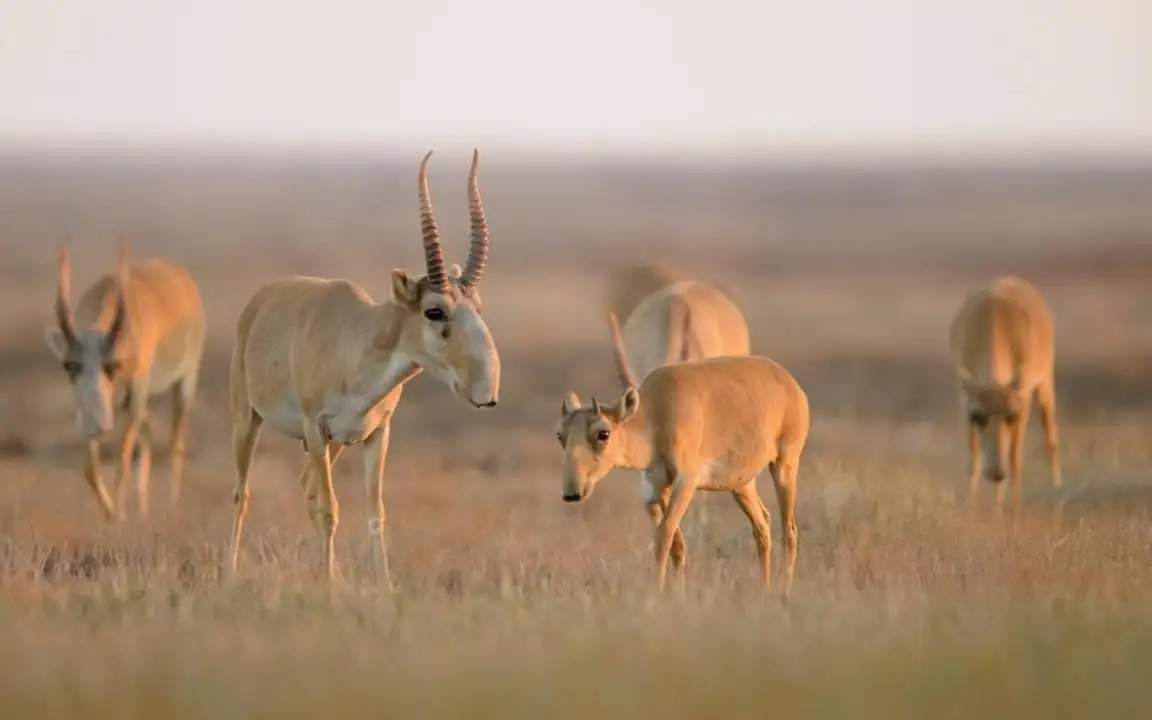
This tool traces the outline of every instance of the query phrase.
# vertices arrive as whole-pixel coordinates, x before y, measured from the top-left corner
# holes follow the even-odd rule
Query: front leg
[[[145,368],[142,373],[130,380],[128,411],[128,418],[120,441],[117,474],[114,488],[117,513],[124,514],[125,496],[127,481],[131,474],[133,457],[138,439],[146,419],[147,403],[147,390],[148,372]]]
[[[364,479],[368,502],[369,522],[369,534],[376,538],[379,550],[378,555],[380,571],[385,585],[389,592],[394,589],[390,572],[386,539],[386,517],[383,496],[383,477],[390,440],[390,422],[387,418],[364,442]]]
[[[668,562],[672,546],[681,521],[694,495],[696,488],[696,478],[694,473],[690,475],[680,474],[671,487],[671,496],[661,521],[656,529],[655,556],[658,573],[658,585],[661,591],[665,588]]]
[[[968,425],[969,464],[969,478],[968,501],[971,505],[976,503],[981,483],[982,451],[980,433],[980,429],[977,424],[969,420]]]
[[[152,460],[151,437],[150,424],[146,415],[138,440],[135,455],[135,466],[137,501],[138,510],[141,516],[145,518],[149,516],[150,477]]]
[[[669,502],[671,490],[670,486],[665,485],[657,489],[657,485],[654,479],[646,473],[642,475],[642,493],[646,509],[653,523],[654,527],[658,528],[663,518]],[[683,577],[686,573],[686,547],[682,530],[677,527],[670,551],[670,556],[675,570]]]
[[[1011,478],[1014,512],[1018,518],[1021,509],[1022,497],[1022,470],[1025,435],[1030,416],[1031,405],[1029,399],[1022,407],[1015,422],[1010,429],[1010,466],[1009,471]]]
[[[306,442],[317,496],[316,501],[318,525],[320,527],[325,547],[324,554],[324,564],[325,572],[330,582],[334,582],[338,578],[334,553],[334,535],[339,522],[339,508],[332,481],[331,465],[328,438],[322,434],[319,423],[314,423],[308,432]]]
[[[115,505],[103,482],[101,469],[100,448],[99,440],[90,439],[87,443],[85,471],[85,479],[95,494],[108,521],[116,521],[119,517]]]

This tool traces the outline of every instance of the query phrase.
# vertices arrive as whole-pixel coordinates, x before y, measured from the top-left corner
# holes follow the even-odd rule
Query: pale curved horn
[[[614,311],[608,311],[608,320],[611,332],[616,366],[622,383],[627,388],[636,386],[636,379],[628,358],[617,316]]]
[[[490,237],[478,184],[478,150],[474,150],[468,181],[468,187],[471,233],[471,239],[468,258],[461,280],[461,285],[475,287],[482,277],[486,266],[489,252]]]
[[[113,347],[122,334],[127,315],[126,306],[126,286],[128,279],[127,259],[128,253],[127,243],[121,241],[115,277],[116,289],[115,311],[108,330],[104,337],[104,346],[109,349]]]
[[[59,328],[66,339],[70,343],[76,342],[75,328],[69,299],[71,291],[71,275],[68,245],[62,243],[58,250],[58,288],[55,308],[55,312]]]
[[[427,165],[433,151],[429,151],[424,157],[421,163],[418,182],[421,225],[428,283],[433,289],[442,290],[446,287],[446,278],[443,252],[430,198],[427,175]]]

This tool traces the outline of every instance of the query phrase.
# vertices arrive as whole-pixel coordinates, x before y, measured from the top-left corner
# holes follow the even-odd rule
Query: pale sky
[[[524,147],[615,148],[725,152],[887,148],[1048,146],[1119,152],[1152,149],[1152,3],[1145,0],[855,0],[640,2],[585,0],[563,3],[494,0],[326,1],[0,0],[0,145],[33,147],[104,142],[130,146],[175,143],[308,147],[368,144],[393,147],[492,144]]]

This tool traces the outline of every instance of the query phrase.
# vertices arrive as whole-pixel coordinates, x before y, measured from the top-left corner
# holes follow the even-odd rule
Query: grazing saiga
[[[178,502],[183,478],[186,428],[196,390],[205,335],[205,318],[201,297],[195,282],[184,269],[158,259],[129,264],[123,247],[116,273],[101,277],[82,294],[74,312],[70,303],[71,273],[68,249],[63,245],[59,252],[56,324],[48,327],[45,339],[71,381],[77,412],[77,423],[87,442],[85,477],[109,520],[123,517],[125,490],[134,454],[137,460],[137,498],[140,514],[148,513],[151,458],[151,433],[146,406],[150,397],[166,392],[171,393],[173,412],[170,447],[171,471],[170,500],[174,506]],[[124,405],[128,413],[118,447],[118,470],[111,495],[101,477],[100,440],[113,430],[114,407],[119,389],[126,393]]]
[[[383,580],[392,586],[384,534],[383,472],[389,443],[391,417],[406,382],[424,370],[450,386],[454,393],[478,408],[497,405],[501,361],[482,314],[478,287],[489,256],[489,233],[477,180],[478,155],[474,153],[468,181],[472,239],[465,269],[446,267],[427,182],[428,152],[420,166],[418,186],[426,275],[415,279],[402,269],[392,271],[391,300],[376,304],[365,291],[348,281],[293,277],[272,282],[258,291],[241,314],[231,365],[231,406],[237,480],[230,566],[236,570],[244,522],[250,504],[249,468],[259,433],[265,422],[289,437],[303,441],[310,463],[302,478],[311,518],[324,543],[324,567],[330,580],[336,577],[333,539],[339,520],[338,504],[332,481],[332,464],[345,446],[363,442],[365,481],[373,513],[372,532],[378,537]]]
[[[976,493],[980,476],[997,483],[1009,478],[1016,507],[1020,505],[1023,447],[1034,395],[1044,428],[1053,484],[1058,487],[1062,483],[1054,382],[1053,319],[1042,295],[1033,285],[1017,277],[1007,276],[967,295],[949,330],[951,354],[960,383],[968,422],[970,461],[970,494]],[[1002,506],[1007,486],[1002,484],[997,492],[997,504]]]

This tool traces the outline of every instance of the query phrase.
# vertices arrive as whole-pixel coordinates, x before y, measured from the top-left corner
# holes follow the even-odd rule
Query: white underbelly
[[[696,487],[701,490],[714,491],[729,491],[737,489],[748,482],[748,478],[738,473],[733,473],[727,465],[720,461],[710,461],[703,464],[696,482]]]
[[[305,439],[306,418],[298,404],[292,399],[286,399],[264,406],[256,406],[255,410],[263,419],[265,423],[288,437],[301,440]]]
[[[148,380],[148,393],[149,397],[161,394],[167,391],[179,380],[183,377],[185,373],[184,368],[180,367],[174,368],[162,368],[157,365],[152,368]]]

